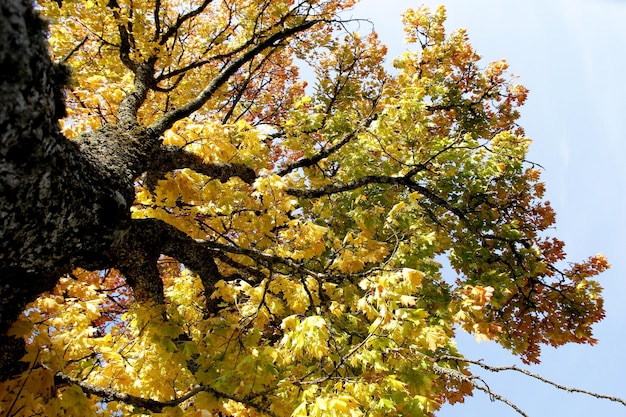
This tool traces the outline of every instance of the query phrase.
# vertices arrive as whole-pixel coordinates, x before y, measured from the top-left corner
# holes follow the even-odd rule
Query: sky
[[[595,335],[599,340],[598,345],[567,345],[558,349],[544,348],[541,364],[527,369],[564,385],[626,398],[626,358],[623,354],[626,335],[626,159],[626,0],[363,0],[349,13],[354,17],[371,19],[389,50],[390,59],[406,50],[400,16],[405,9],[423,4],[434,9],[442,3],[448,11],[447,29],[467,28],[471,43],[486,63],[506,57],[512,73],[519,75],[519,82],[530,89],[530,96],[522,110],[521,125],[534,141],[528,158],[544,167],[543,178],[547,186],[547,196],[557,213],[557,222],[554,234],[566,242],[566,251],[571,261],[579,261],[597,253],[606,255],[613,267],[598,278],[604,287],[607,318],[595,327]],[[522,375],[510,373],[495,374],[473,368],[493,390],[516,404],[531,417],[559,416],[578,417],[596,415],[605,417],[626,416],[626,407],[620,404],[583,395],[563,392]],[[463,404],[447,405],[436,415],[440,417],[506,417],[520,416],[514,410],[477,392]],[[493,343],[476,343],[470,335],[459,337],[458,346],[467,358],[480,359],[491,365],[523,365],[516,358]]]

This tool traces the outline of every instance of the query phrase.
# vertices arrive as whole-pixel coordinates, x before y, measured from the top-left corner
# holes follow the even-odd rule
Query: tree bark
[[[154,56],[141,64],[131,61],[122,45],[121,59],[134,73],[134,90],[127,95],[120,105],[117,125],[106,125],[70,141],[62,135],[58,121],[65,113],[63,90],[69,70],[52,62],[48,53],[47,26],[34,9],[32,0],[0,0],[0,164],[0,379],[8,377],[24,368],[19,361],[24,352],[22,340],[8,336],[7,331],[27,305],[43,292],[52,290],[60,277],[78,267],[90,270],[116,268],[123,272],[138,301],[164,302],[163,287],[156,263],[161,254],[173,256],[198,273],[206,290],[221,278],[215,259],[221,257],[220,249],[199,243],[172,227],[154,220],[138,221],[130,219],[130,208],[133,203],[135,182],[141,176],[149,188],[166,172],[182,168],[190,168],[221,181],[236,176],[251,184],[257,174],[246,165],[231,163],[207,164],[181,149],[162,145],[161,136],[172,124],[200,109],[231,76],[265,50],[272,50],[283,41],[324,21],[311,16],[293,26],[283,27],[243,49],[209,82],[199,95],[180,108],[169,112],[148,127],[137,123],[137,111],[146,99],[148,90],[154,87]],[[211,2],[206,2],[186,17],[202,11]],[[207,311],[212,310],[211,301],[207,300]]]
[[[43,292],[51,290],[59,278],[78,266],[89,269],[98,269],[110,266],[128,237],[131,222],[129,209],[134,199],[133,181],[145,163],[155,141],[147,139],[147,130],[138,126],[110,126],[85,134],[73,142],[67,139],[60,133],[58,119],[64,115],[61,68],[52,62],[48,54],[46,25],[33,9],[31,0],[0,0],[0,27],[0,107],[0,254],[0,336],[0,376],[7,376],[20,369],[18,360],[23,351],[15,347],[20,344],[6,335],[8,329],[29,302]]]
[[[33,9],[30,0],[1,0],[0,5],[0,133],[0,333],[0,375],[7,376],[20,369],[18,360],[21,354],[19,342],[6,336],[7,330],[28,303],[41,293],[52,289],[60,276],[70,271],[75,264],[97,267],[102,260],[96,254],[101,253],[123,234],[133,190],[105,181],[105,173],[91,164],[96,155],[88,155],[89,143],[70,142],[60,134],[58,120],[64,113],[62,87],[58,74],[63,70],[51,62],[48,54],[46,25]],[[110,233],[93,233],[107,229]]]

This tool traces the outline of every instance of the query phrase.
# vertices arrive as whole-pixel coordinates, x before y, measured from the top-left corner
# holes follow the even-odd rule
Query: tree
[[[445,10],[410,9],[403,17],[408,40],[416,49],[395,59],[392,74],[384,66],[385,50],[374,33],[360,37],[338,13],[352,6],[352,0],[144,1],[65,1],[42,3],[42,14],[51,21],[49,59],[45,28],[28,1],[3,0],[0,59],[3,73],[15,74],[2,80],[1,242],[0,331],[3,335],[1,409],[8,415],[123,415],[135,412],[174,415],[431,415],[445,402],[458,402],[478,388],[497,396],[469,373],[470,362],[455,348],[454,337],[459,328],[500,344],[530,362],[538,362],[541,344],[594,343],[591,326],[603,317],[601,286],[592,278],[609,266],[601,255],[564,267],[563,243],[547,234],[554,221],[537,166],[524,158],[530,142],[516,122],[527,92],[508,72],[504,60],[482,67],[464,32],[445,33]],[[309,68],[315,81],[311,89],[299,78],[298,65]]]

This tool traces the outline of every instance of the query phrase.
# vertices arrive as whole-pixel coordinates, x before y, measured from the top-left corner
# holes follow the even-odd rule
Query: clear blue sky
[[[548,198],[557,212],[557,227],[554,234],[566,241],[566,251],[573,262],[597,253],[605,253],[613,267],[599,278],[605,289],[607,318],[594,328],[600,343],[595,346],[570,345],[557,349],[544,348],[542,364],[529,369],[562,384],[626,398],[626,358],[624,354],[626,338],[626,133],[626,0],[441,0],[437,1],[401,0],[362,0],[351,15],[371,19],[393,57],[406,50],[399,16],[404,9],[422,4],[434,8],[443,3],[448,11],[448,29],[467,28],[471,42],[486,62],[506,58],[522,84],[531,90],[529,99],[522,111],[521,124],[534,141],[529,158],[543,166]],[[520,375],[481,373],[490,387],[517,404],[531,417],[550,417],[626,416],[626,406],[581,395],[565,393]],[[438,417],[511,417],[519,415],[503,403],[492,402],[478,390],[466,403],[444,408]],[[492,343],[477,344],[472,337],[461,337],[459,346],[466,356],[496,365],[521,364],[515,358]]]

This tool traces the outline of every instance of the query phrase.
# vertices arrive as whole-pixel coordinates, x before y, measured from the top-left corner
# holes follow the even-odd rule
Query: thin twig
[[[524,417],[530,417],[516,405],[505,397],[495,392],[481,379],[476,376],[468,376],[457,370],[449,368],[444,368],[434,362],[433,367],[434,372],[441,375],[445,375],[461,382],[465,382],[471,385],[471,386],[488,394],[492,401],[499,401],[509,406],[519,414]],[[443,357],[445,358],[440,358],[441,361],[450,358],[448,357]],[[481,380],[482,384],[478,383],[477,380]]]
[[[518,372],[567,392],[584,394],[601,399],[606,399],[611,401],[620,403],[626,407],[626,400],[618,397],[594,392],[586,390],[563,385],[548,379],[542,376],[522,368],[520,368],[514,365],[510,366],[493,366],[485,364],[482,360],[474,360],[460,357],[448,356],[439,357],[439,360],[456,360],[454,361],[464,362],[479,366],[486,370],[492,372],[513,371]]]

